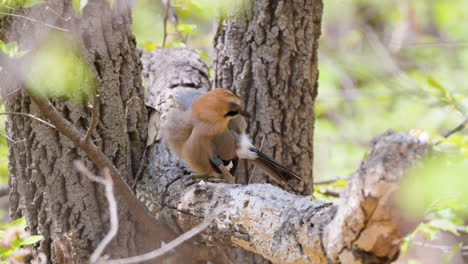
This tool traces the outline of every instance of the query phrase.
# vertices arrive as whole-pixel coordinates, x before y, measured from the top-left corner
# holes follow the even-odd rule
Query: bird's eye
[[[227,112],[224,116],[226,117],[231,116],[235,116],[239,114],[239,111],[231,111]]]

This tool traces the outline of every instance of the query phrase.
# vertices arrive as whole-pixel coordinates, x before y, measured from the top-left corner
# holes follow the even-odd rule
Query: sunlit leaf
[[[463,245],[463,242],[461,242],[455,245],[447,252],[442,255],[442,259],[441,260],[443,264],[445,264],[449,263],[452,258],[458,253],[459,253]]]
[[[415,235],[415,232],[413,232],[405,237],[404,236],[403,242],[400,248],[401,250],[401,254],[404,255],[405,255],[409,247],[412,243]]]
[[[199,33],[196,30],[197,26],[192,24],[178,24],[177,26],[177,30],[182,34],[193,35]]]
[[[46,3],[45,1],[41,0],[24,0],[23,5],[24,8],[28,8],[38,4],[41,4]]]
[[[457,228],[458,226],[454,224],[449,220],[445,219],[434,219],[436,220],[431,220],[428,224],[435,228],[446,231],[458,236],[459,234],[457,230]]]
[[[21,246],[21,238],[17,237],[11,242],[13,243],[9,244],[11,245],[9,246],[15,249],[19,249]]]
[[[425,237],[430,240],[434,240],[438,238],[439,230],[439,229],[433,226],[429,225],[425,223],[423,223],[418,226],[417,231],[420,231],[424,236]]]
[[[1,248],[0,246],[0,256],[2,259],[6,259],[7,258],[13,253],[15,249],[11,248]]]
[[[143,45],[144,50],[149,51],[151,51],[157,48],[158,45],[156,45],[158,44],[150,41],[145,41]]]
[[[21,241],[21,245],[31,245],[43,239],[44,237],[41,235],[32,235],[34,236],[30,236],[25,238]]]
[[[183,41],[179,40],[174,40],[176,41],[172,41],[166,44],[167,49],[168,48],[173,47],[185,47],[185,43]]]
[[[20,217],[22,218],[19,218],[15,220],[10,223],[11,226],[16,226],[24,228],[26,227],[26,219],[24,217]]]
[[[88,0],[72,0],[72,5],[76,13],[81,14],[83,9],[84,9],[84,6],[85,8],[88,2]]]

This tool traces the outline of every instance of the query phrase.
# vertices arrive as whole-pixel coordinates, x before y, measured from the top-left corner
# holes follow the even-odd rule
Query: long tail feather
[[[255,166],[259,167],[261,169],[270,176],[276,181],[281,184],[284,184],[290,180],[295,179],[302,180],[302,177],[279,163],[262,152],[254,148],[249,149],[254,152],[258,155],[257,159],[252,160]]]

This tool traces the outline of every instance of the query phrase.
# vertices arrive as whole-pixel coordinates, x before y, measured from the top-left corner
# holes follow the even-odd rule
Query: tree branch
[[[236,185],[201,182],[195,185],[189,185],[182,169],[167,169],[172,158],[152,159],[150,171],[154,180],[145,179],[146,185],[153,188],[139,188],[138,195],[152,208],[159,208],[159,213],[169,218],[176,219],[179,227],[185,230],[202,221],[206,210],[214,208],[222,212],[213,225],[202,234],[202,238],[207,244],[228,247],[240,247],[259,254],[275,263],[326,263],[328,258],[334,263],[352,263],[359,260],[365,263],[385,263],[397,256],[402,236],[398,232],[399,220],[391,209],[391,198],[406,170],[421,158],[427,149],[425,144],[406,134],[389,131],[373,140],[370,154],[362,163],[361,167],[351,176],[349,184],[342,193],[338,205],[314,200],[308,196],[300,196],[288,193],[276,187],[266,184]],[[158,156],[171,154],[163,150],[164,146],[160,146]],[[170,182],[164,188],[154,188],[156,184]]]
[[[111,177],[108,169],[104,169],[104,177],[99,177],[95,175],[90,171],[86,167],[81,161],[75,161],[74,164],[75,168],[87,177],[93,181],[97,182],[104,185],[106,198],[108,202],[110,219],[110,230],[98,245],[92,254],[90,258],[90,263],[95,263],[99,259],[100,259],[103,252],[107,246],[117,234],[119,228],[117,202],[114,195],[112,178]]]
[[[203,221],[205,213],[209,210],[221,210],[220,214],[211,225],[200,235],[205,244],[226,247],[240,247],[259,254],[275,263],[384,263],[389,262],[396,257],[402,237],[398,230],[399,220],[392,210],[391,198],[406,170],[419,161],[428,148],[426,144],[406,134],[389,131],[372,140],[370,154],[362,162],[360,167],[350,178],[347,186],[342,192],[338,205],[314,200],[309,196],[298,196],[267,184],[238,185],[203,182],[191,184],[187,176],[188,172],[180,161],[169,150],[164,144],[158,144],[150,155],[146,176],[137,187],[137,196],[154,212],[167,222],[174,222],[171,226],[176,230],[187,230]],[[170,55],[173,59],[174,64],[166,60],[163,67],[175,72],[177,65],[184,65],[185,69],[196,63],[188,55],[181,59],[170,48],[143,55],[142,63],[152,81],[147,83],[158,86],[159,92],[176,87],[190,87],[187,83],[187,79],[196,79],[197,71],[183,71],[184,77],[174,75],[170,79],[166,74],[154,71],[161,75],[151,74],[151,69],[159,69],[162,59],[156,55],[166,57]],[[164,116],[164,105],[153,105],[160,115]],[[152,94],[153,102],[157,102],[157,94]]]

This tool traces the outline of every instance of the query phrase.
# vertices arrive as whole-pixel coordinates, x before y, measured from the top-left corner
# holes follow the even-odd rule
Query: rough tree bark
[[[304,177],[304,182],[294,184],[289,189],[302,194],[310,193],[312,186],[313,140],[314,118],[314,101],[317,94],[317,57],[318,39],[321,31],[322,0],[249,0],[241,1],[243,5],[233,11],[229,11],[225,19],[220,19],[214,42],[216,53],[214,66],[215,70],[214,86],[232,89],[246,102],[246,110],[254,116],[250,121],[249,132],[257,146],[262,145],[262,150]],[[236,175],[241,178],[241,183],[247,183],[252,173],[252,167],[243,167],[244,172]],[[263,173],[256,171],[251,182],[269,182]]]
[[[75,263],[85,263],[93,249],[108,230],[108,211],[103,189],[75,171],[72,165],[73,160],[83,160],[88,168],[96,168],[78,149],[73,143],[54,129],[25,116],[11,115],[7,121],[7,134],[16,141],[10,141],[9,165],[10,173],[10,213],[13,218],[25,216],[31,233],[45,235],[45,240],[40,243],[39,250],[47,255],[51,263],[57,263],[57,245],[52,242],[70,230],[74,230],[73,246],[75,255]],[[46,23],[64,28],[78,41],[89,63],[97,81],[97,92],[99,96],[98,113],[98,124],[92,135],[92,139],[103,153],[110,158],[126,180],[130,180],[137,169],[146,138],[146,111],[143,101],[143,90],[140,78],[141,69],[133,35],[130,28],[131,20],[129,7],[125,1],[117,1],[111,9],[107,0],[90,1],[83,11],[82,15],[77,15],[71,6],[71,1],[51,0],[46,3],[22,10],[20,14]],[[42,24],[19,18],[8,18],[7,22],[2,22],[4,41],[18,41],[22,49],[35,49],[51,30]],[[12,81],[2,83],[4,95],[7,95],[6,108],[9,112],[29,113],[44,118],[23,88],[19,71],[20,65],[16,64],[6,74]],[[133,219],[126,211],[120,211],[120,233],[109,251],[115,257],[134,255],[141,249]],[[63,117],[70,121],[81,133],[86,134],[91,118],[91,108],[55,98],[53,102]]]
[[[256,253],[250,260],[243,255],[227,251],[222,256],[230,260],[222,259],[214,263],[237,263],[264,262],[260,255],[273,263],[389,263],[397,257],[402,235],[399,230],[400,220],[392,209],[392,196],[397,189],[399,180],[403,177],[407,169],[415,165],[427,150],[427,145],[408,135],[390,131],[372,140],[370,153],[352,177],[337,205],[313,200],[310,196],[295,195],[268,184],[235,185],[201,182],[196,184],[190,183],[186,176],[188,172],[177,158],[167,148],[164,144],[157,144],[151,156],[147,173],[138,187],[137,193],[140,199],[158,216],[171,223],[173,229],[182,232],[201,222],[206,216],[214,211],[221,211],[214,223],[197,240],[218,247],[238,247]],[[167,49],[144,54],[142,60],[146,77],[151,75],[160,92],[181,86],[203,88],[206,70],[199,65],[199,59],[176,49]],[[183,70],[183,74],[168,79],[152,70],[160,68],[158,56],[164,56],[165,68]],[[158,110],[164,115],[166,105],[160,104]],[[172,58],[173,64],[166,59]]]
[[[236,92],[246,104],[246,110],[252,114],[248,129],[254,143],[266,153],[304,177],[304,182],[293,182],[285,189],[302,194],[311,194],[313,186],[312,167],[313,159],[314,102],[317,94],[317,80],[318,76],[317,61],[318,40],[321,30],[322,0],[245,0],[240,7],[227,13],[218,23],[218,29],[214,39],[216,54],[214,62],[215,73],[214,82],[215,86],[229,88]],[[274,183],[264,174],[245,163],[241,163],[237,175],[239,183],[256,182],[265,182]],[[256,256],[237,250],[236,255],[245,263],[264,263]]]

